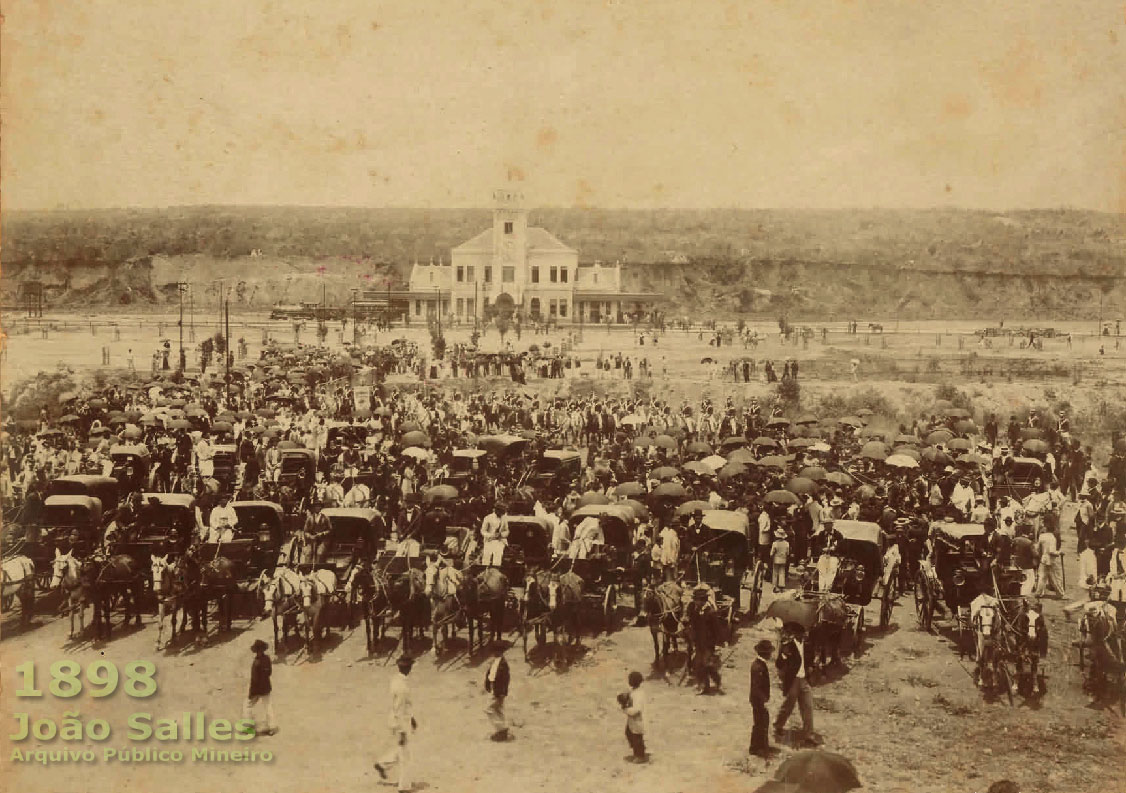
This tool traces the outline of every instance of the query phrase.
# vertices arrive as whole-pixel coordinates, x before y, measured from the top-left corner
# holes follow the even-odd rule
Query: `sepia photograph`
[[[889,0],[242,1],[0,0],[0,788],[25,793],[159,792],[644,793],[1110,793],[1126,789],[1126,348],[1126,6],[1109,0],[906,3]]]

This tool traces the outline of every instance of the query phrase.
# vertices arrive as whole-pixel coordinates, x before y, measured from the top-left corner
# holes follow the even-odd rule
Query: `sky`
[[[1126,5],[1121,1],[969,0],[743,0],[553,0],[422,0],[388,3],[372,0],[144,0],[4,0],[0,47],[0,199],[5,209],[136,207],[199,204],[261,204],[442,207],[486,207],[495,187],[518,186],[532,206],[818,208],[955,206],[994,209],[1073,207],[1126,213]]]

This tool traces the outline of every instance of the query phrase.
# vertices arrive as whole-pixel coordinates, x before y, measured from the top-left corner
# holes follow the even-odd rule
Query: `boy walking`
[[[786,588],[789,562],[790,546],[785,531],[779,528],[774,535],[775,539],[770,550],[772,565],[772,580],[774,593],[780,592]]]
[[[273,735],[276,731],[275,717],[270,698],[272,687],[271,683],[272,665],[269,657],[266,653],[269,644],[259,639],[254,641],[251,648],[255,655],[251,670],[251,676],[248,697],[244,704],[242,719],[253,722],[256,734]],[[255,713],[260,705],[265,710],[265,730],[259,731]]]
[[[629,692],[623,692],[618,695],[618,703],[627,717],[625,731],[626,737],[632,751],[632,756],[628,757],[629,762],[640,763],[647,763],[649,759],[644,742],[644,711],[646,703],[645,694],[639,689],[644,679],[640,672],[633,671],[628,675]]]

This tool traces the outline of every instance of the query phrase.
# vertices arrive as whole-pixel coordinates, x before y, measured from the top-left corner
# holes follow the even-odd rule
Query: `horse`
[[[463,576],[452,595],[449,589],[441,586],[445,577],[437,575],[437,568],[431,567],[426,570],[426,590],[431,596],[431,620],[434,654],[438,655],[445,646],[438,641],[439,630],[464,618],[468,628],[469,652],[473,652],[474,623],[478,623],[478,637],[483,645],[485,640],[483,621],[488,616],[492,641],[499,641],[503,627],[504,614],[508,593],[508,579],[499,569],[490,567],[471,577]]]
[[[526,577],[524,597],[521,606],[521,628],[524,657],[528,659],[527,640],[530,627],[540,645],[545,642],[548,625],[552,628],[554,642],[559,649],[559,636],[561,627],[569,645],[579,642],[583,582],[582,578],[570,571],[557,576],[547,571],[539,571]]]
[[[884,329],[883,325],[879,323],[868,323],[869,333],[883,333]]]
[[[683,635],[688,641],[688,655],[691,660],[692,648],[690,634],[682,632],[683,606],[683,587],[675,581],[667,581],[655,587],[645,586],[642,593],[642,610],[645,614],[651,635],[654,649],[654,664],[660,663],[662,653],[667,661],[670,645],[674,651],[678,649],[678,639]],[[658,643],[658,634],[662,634],[662,641]]]
[[[301,605],[303,611],[306,647],[307,652],[314,653],[316,642],[320,640],[321,616],[324,607],[336,591],[336,574],[327,569],[318,569],[301,576],[299,585],[300,589]]]
[[[205,639],[208,631],[207,621],[208,605],[212,599],[216,601],[216,619],[219,633],[231,630],[232,626],[234,597],[238,590],[235,564],[232,560],[219,556],[211,560],[200,563],[200,588],[202,629]]]
[[[63,554],[56,548],[53,562],[50,589],[62,588],[64,600],[60,606],[60,611],[65,608],[70,617],[70,627],[69,638],[74,638],[74,620],[76,613],[79,619],[79,635],[85,631],[84,617],[86,606],[93,603],[93,585],[95,569],[74,556],[73,551]]]
[[[840,652],[841,640],[845,626],[848,621],[848,611],[841,596],[834,595],[820,598],[817,608],[816,621],[809,631],[806,643],[808,650],[808,662],[811,668],[822,668],[827,665],[841,664]]]
[[[384,634],[386,619],[390,603],[386,578],[377,574],[372,562],[358,562],[348,570],[343,589],[348,603],[359,602],[365,626],[366,644],[369,655],[373,652]]]
[[[29,625],[34,612],[35,600],[35,564],[28,556],[20,555],[2,560],[2,588],[0,588],[0,604],[5,612],[10,611],[15,599],[19,598],[20,608],[20,625],[25,628]]]
[[[142,624],[141,604],[144,588],[144,577],[140,567],[133,557],[123,554],[115,554],[108,558],[100,567],[94,580],[93,592],[95,637],[109,639],[112,631],[112,605],[115,598],[120,598],[125,614],[123,626],[128,626],[131,617],[135,618],[137,627]]]
[[[156,640],[156,649],[161,649],[166,617],[171,621],[171,636],[168,644],[175,643],[177,630],[176,625],[177,610],[181,612],[180,632],[184,633],[189,613],[193,608],[193,627],[198,629],[200,624],[198,604],[200,593],[200,567],[188,556],[181,556],[178,560],[169,561],[169,554],[161,556],[154,555],[150,557],[152,573],[152,587],[158,603],[158,632]]]
[[[1000,689],[1012,697],[1012,683],[1004,663],[1004,653],[1000,605],[994,598],[990,597],[981,603],[971,617],[975,640],[976,665],[973,673],[974,682],[988,695]]]
[[[295,615],[302,610],[300,575],[289,567],[277,566],[272,575],[263,569],[258,581],[257,592],[263,603],[263,616],[269,614],[272,618],[274,638],[274,653],[279,653],[281,642],[287,637],[289,627],[296,624]],[[280,638],[278,620],[279,615],[282,619]]]
[[[1084,688],[1097,702],[1105,700],[1112,702],[1117,699],[1121,713],[1126,716],[1126,630],[1117,622],[1117,613],[1113,605],[1104,601],[1088,603],[1079,623],[1080,639],[1077,643],[1082,650],[1090,650],[1091,662],[1084,680]]]
[[[382,585],[388,593],[388,611],[399,616],[401,631],[401,648],[403,652],[409,652],[409,643],[416,631],[420,638],[424,635],[427,617],[432,604],[426,594],[427,581],[424,572],[415,568],[411,568],[389,580],[385,571],[377,569],[377,581],[382,580]]]

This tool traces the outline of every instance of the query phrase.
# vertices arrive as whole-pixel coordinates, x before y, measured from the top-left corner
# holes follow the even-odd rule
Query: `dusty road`
[[[238,718],[247,683],[252,639],[270,635],[269,621],[237,621],[233,632],[199,648],[189,641],[169,651],[153,652],[156,630],[150,616],[141,630],[119,631],[108,644],[68,643],[66,621],[44,619],[27,633],[8,631],[0,648],[4,662],[3,711],[60,716],[69,707],[110,722],[115,736],[98,746],[96,764],[62,763],[46,767],[12,761],[12,749],[71,748],[56,741],[48,746],[8,740],[16,725],[10,717],[4,731],[5,789],[30,791],[221,790],[254,786],[273,791],[369,791],[376,782],[371,762],[385,742],[391,653],[367,658],[362,630],[335,632],[319,659],[296,650],[274,663],[274,686],[280,733],[235,746],[228,742],[164,744],[190,755],[181,764],[107,764],[101,760],[101,749],[155,746],[125,740],[128,714],[149,711],[158,719],[202,710],[211,718]],[[427,652],[411,675],[420,727],[414,739],[417,790],[450,791],[565,790],[578,792],[629,789],[653,791],[750,790],[769,775],[788,750],[769,763],[745,755],[749,736],[748,673],[754,640],[773,633],[763,625],[744,624],[735,645],[723,650],[725,696],[701,697],[682,681],[682,659],[674,657],[669,671],[652,668],[649,631],[631,627],[587,638],[567,669],[555,669],[540,650],[525,664],[518,644],[509,654],[513,675],[509,707],[517,739],[507,744],[490,743],[482,685],[489,654],[454,654],[438,663]],[[1122,769],[1123,721],[1116,713],[1088,708],[1068,646],[1075,626],[1062,619],[1064,601],[1046,600],[1052,649],[1047,665],[1050,693],[1041,704],[984,702],[947,636],[917,630],[912,602],[903,596],[887,632],[871,631],[860,655],[815,688],[816,728],[827,748],[853,758],[866,789],[874,791],[978,791],[999,778],[1011,778],[1033,793],[1107,791]],[[157,664],[158,693],[150,700],[135,700],[118,693],[104,699],[16,699],[14,666],[33,659],[44,678],[51,663],[64,657],[80,661],[150,659]],[[655,759],[647,768],[624,763],[623,719],[613,699],[634,667],[646,673],[651,705],[649,745]],[[192,748],[269,750],[272,762],[214,764],[190,761]],[[1074,580],[1074,538],[1065,531],[1069,580]],[[781,699],[775,688],[771,712]]]

